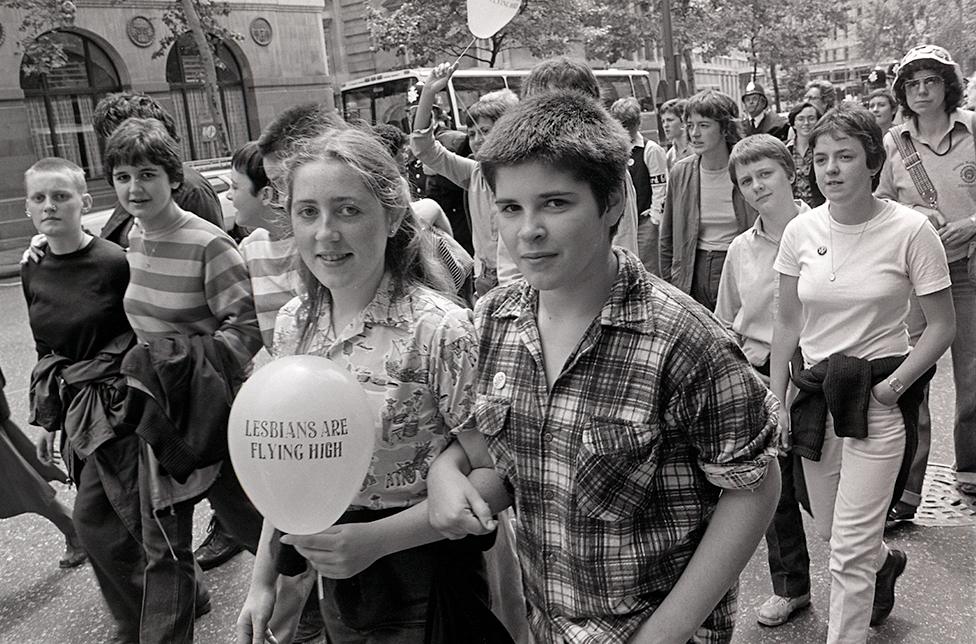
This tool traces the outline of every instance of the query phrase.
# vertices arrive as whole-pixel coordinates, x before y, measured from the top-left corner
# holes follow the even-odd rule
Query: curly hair
[[[161,123],[170,137],[178,143],[180,140],[174,119],[155,99],[141,92],[121,92],[108,94],[96,104],[92,117],[94,130],[100,141],[105,142],[122,123],[130,118],[145,119],[155,119]]]
[[[955,68],[932,60],[923,59],[912,61],[899,70],[893,88],[894,94],[904,116],[913,118],[918,115],[908,106],[905,84],[906,80],[918,71],[930,71],[939,75],[943,80],[945,91],[945,95],[943,107],[946,113],[950,113],[962,105],[964,93],[964,88],[960,77]]]

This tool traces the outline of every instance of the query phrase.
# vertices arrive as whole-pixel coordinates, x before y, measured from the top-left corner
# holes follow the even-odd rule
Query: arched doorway
[[[185,159],[213,158],[220,155],[219,148],[211,136],[211,120],[203,87],[205,79],[201,58],[190,33],[185,33],[175,42],[167,57],[166,74],[174,104],[174,116],[181,139]],[[246,97],[241,66],[233,52],[222,42],[217,48],[217,71],[220,105],[227,128],[231,151],[242,145],[251,138]]]
[[[36,157],[57,156],[71,160],[84,169],[89,179],[103,175],[101,150],[92,125],[92,113],[97,102],[106,94],[123,90],[119,72],[112,60],[103,48],[90,38],[75,32],[59,31],[46,34],[62,47],[66,56],[66,64],[45,74],[28,73],[33,61],[25,56],[20,69],[20,84],[24,92],[32,144]]]

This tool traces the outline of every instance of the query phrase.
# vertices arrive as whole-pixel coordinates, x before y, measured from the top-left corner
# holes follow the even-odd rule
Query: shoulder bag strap
[[[926,200],[931,208],[938,210],[938,201],[937,192],[922,164],[919,156],[905,124],[893,127],[891,131],[893,140],[902,158],[905,168],[922,198]]]

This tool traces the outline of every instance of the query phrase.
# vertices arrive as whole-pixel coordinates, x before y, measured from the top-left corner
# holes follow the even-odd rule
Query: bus
[[[424,81],[432,69],[420,67],[380,73],[349,81],[340,85],[340,103],[343,115],[347,121],[363,120],[371,124],[384,123],[395,125],[407,132],[411,130],[409,109],[418,102]],[[456,70],[446,89],[434,101],[448,116],[452,128],[463,130],[466,122],[465,111],[485,93],[506,88],[518,93],[523,79],[528,75],[529,70],[512,70],[474,68]],[[640,130],[644,137],[658,142],[656,104],[649,73],[643,70],[631,69],[599,69],[593,71],[600,86],[602,102],[608,107],[617,99],[630,96],[637,98],[641,105],[642,113]]]

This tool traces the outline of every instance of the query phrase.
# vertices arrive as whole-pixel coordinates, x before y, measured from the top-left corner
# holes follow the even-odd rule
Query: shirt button
[[[550,489],[545,490],[545,491],[543,496],[545,500],[550,501],[554,499],[555,497],[555,492]]]
[[[550,432],[545,432],[542,437],[545,442],[552,442],[554,435]]]
[[[550,550],[545,553],[544,557],[546,561],[551,563],[551,562],[555,560],[557,556],[557,552]]]

